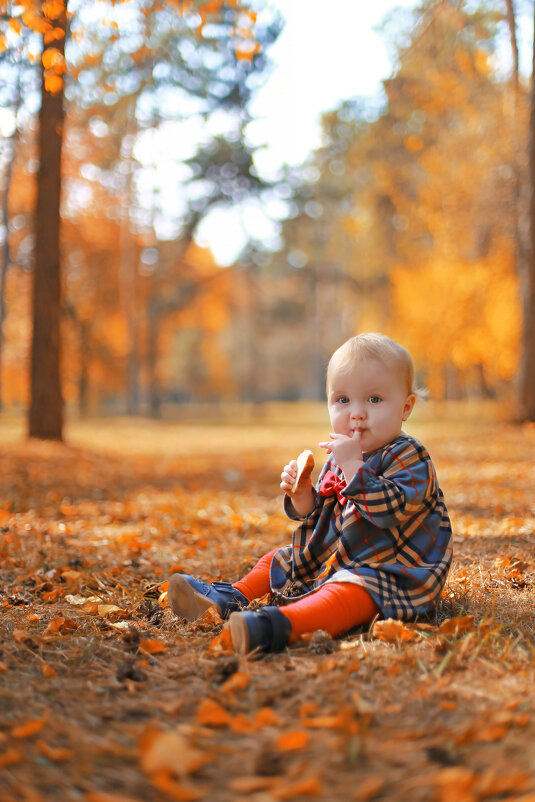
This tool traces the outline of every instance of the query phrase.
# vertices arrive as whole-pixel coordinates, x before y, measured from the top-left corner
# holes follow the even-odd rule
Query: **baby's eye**
[[[339,404],[345,404],[349,403],[349,400],[347,396],[339,396],[337,400]]]
[[[371,404],[376,404],[380,403],[382,399],[378,396],[374,395],[375,396],[370,396],[369,399],[368,399]]]

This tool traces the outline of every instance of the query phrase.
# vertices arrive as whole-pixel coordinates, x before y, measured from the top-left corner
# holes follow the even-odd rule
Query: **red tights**
[[[351,583],[336,583],[332,582],[323,585],[317,590],[301,599],[279,608],[281,612],[290,620],[292,627],[292,640],[305,633],[321,629],[333,636],[343,633],[356,626],[370,622],[380,609],[370,595],[362,586]],[[262,557],[249,573],[233,585],[250,601],[259,598],[270,592],[269,570],[273,556],[277,550],[276,549]]]

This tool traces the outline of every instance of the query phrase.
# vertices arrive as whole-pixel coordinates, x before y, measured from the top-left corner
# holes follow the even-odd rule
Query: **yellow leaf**
[[[420,136],[414,135],[410,135],[405,138],[404,142],[405,148],[411,152],[420,152],[424,147],[424,143]]]
[[[58,94],[62,90],[63,86],[63,79],[57,75],[54,74],[50,75],[45,75],[45,89],[52,94]]]
[[[60,0],[46,0],[43,4],[43,11],[46,16],[50,19],[59,19],[65,11],[65,4]]]
[[[65,58],[62,53],[56,48],[50,47],[45,49],[42,55],[42,62],[43,66],[46,70],[51,69],[57,74],[63,74],[66,70]]]
[[[52,25],[35,11],[29,10],[22,15],[22,22],[29,29],[38,33],[44,33],[51,29]]]
[[[44,34],[44,43],[47,45],[55,41],[59,41],[65,37],[65,32],[60,28],[53,28],[52,30],[48,31]]]

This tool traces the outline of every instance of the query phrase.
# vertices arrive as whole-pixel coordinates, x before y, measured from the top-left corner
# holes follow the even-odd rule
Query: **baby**
[[[234,650],[242,655],[254,650],[265,652],[281,650],[305,633],[321,629],[335,636],[370,622],[376,615],[408,620],[432,608],[440,596],[452,559],[452,535],[449,517],[431,458],[421,442],[402,432],[402,424],[410,416],[417,396],[412,359],[403,347],[385,335],[370,332],[351,338],[332,355],[327,372],[328,408],[332,430],[329,440],[319,444],[328,455],[315,488],[309,479],[292,493],[297,475],[295,459],[283,468],[280,486],[285,493],[284,506],[288,517],[300,523],[294,531],[292,544],[265,554],[247,575],[235,583],[221,582],[206,583],[188,575],[175,574],[170,577],[168,596],[174,614],[193,621],[213,605],[227,622]],[[288,603],[252,611],[242,608],[272,591]]]

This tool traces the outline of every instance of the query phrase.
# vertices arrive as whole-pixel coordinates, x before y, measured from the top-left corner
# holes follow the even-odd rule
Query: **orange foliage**
[[[140,802],[147,799],[216,799],[220,797],[287,799],[463,798],[463,794],[479,802],[496,797],[527,799],[535,792],[533,773],[526,763],[526,744],[533,742],[533,590],[535,586],[534,523],[531,474],[535,428],[500,424],[483,404],[463,419],[462,408],[444,405],[432,419],[414,421],[437,463],[455,529],[455,563],[437,609],[424,622],[378,621],[372,631],[353,631],[331,641],[327,652],[318,651],[319,641],[300,639],[282,652],[251,659],[206,648],[222,627],[217,615],[187,623],[156,603],[172,565],[198,576],[234,579],[247,571],[259,555],[290,539],[291,531],[276,501],[283,449],[296,454],[300,443],[317,443],[327,424],[319,405],[312,423],[306,423],[305,406],[247,423],[241,414],[223,424],[159,424],[120,419],[72,424],[70,445],[21,440],[19,430],[0,419],[3,490],[0,517],[2,655],[0,689],[5,702],[0,736],[0,799],[35,800],[36,775],[47,802],[80,790],[86,802]],[[166,644],[161,654],[144,654],[146,640]],[[101,607],[121,609],[119,622],[100,615]],[[228,468],[242,472],[238,488]]]

